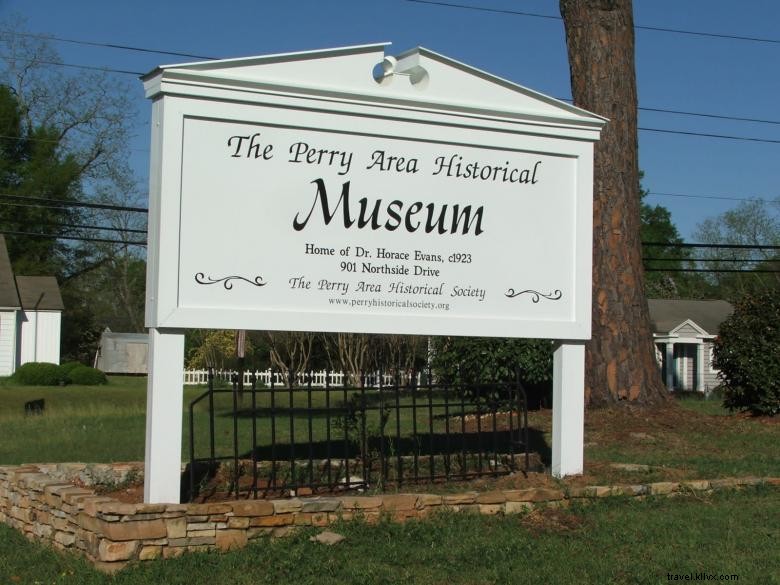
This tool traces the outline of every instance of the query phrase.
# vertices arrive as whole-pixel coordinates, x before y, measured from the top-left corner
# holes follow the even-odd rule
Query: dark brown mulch
[[[772,425],[780,423],[780,417],[754,417],[747,414],[732,416],[720,416],[701,414],[671,402],[662,406],[650,409],[628,404],[620,404],[611,408],[587,410],[585,418],[585,445],[645,445],[649,448],[661,444],[666,448],[675,448],[686,444],[685,433],[693,429],[715,433],[728,431],[746,420]],[[684,469],[653,468],[651,475],[614,469],[609,462],[588,460],[586,451],[585,474],[559,481],[545,472],[515,473],[511,475],[444,484],[403,486],[403,492],[428,492],[487,491],[543,487],[550,488],[578,487],[611,483],[642,483],[648,481],[680,481],[688,478]],[[229,482],[218,474],[211,486],[207,486],[199,501],[215,502],[236,498],[216,488]],[[143,485],[126,487],[104,494],[126,503],[134,503],[143,501]],[[552,410],[530,412],[530,426],[539,433],[551,432]],[[465,421],[467,431],[474,431],[485,422],[471,417]],[[295,495],[344,495],[344,492],[318,492],[314,494],[304,487]],[[498,416],[497,429],[509,427],[509,413]],[[269,493],[267,497],[282,497],[291,495],[287,493]],[[452,422],[459,428],[461,422],[459,418]],[[517,425],[515,416],[512,424]]]

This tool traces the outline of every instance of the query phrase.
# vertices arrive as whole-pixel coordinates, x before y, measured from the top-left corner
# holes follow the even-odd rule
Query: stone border
[[[491,515],[524,513],[538,506],[565,506],[576,500],[618,496],[630,497],[663,496],[708,492],[762,484],[780,487],[780,478],[733,478],[626,485],[575,487],[563,489],[539,488],[446,494],[388,494],[368,496],[314,497],[267,500],[248,500],[203,504],[128,504],[97,494],[87,486],[102,483],[118,484],[142,469],[141,464],[43,464],[0,467],[0,521],[18,530],[31,539],[48,543],[59,549],[73,551],[83,555],[99,569],[110,572],[121,569],[129,562],[175,557],[185,552],[242,548],[250,541],[263,536],[281,537],[301,526],[324,527],[335,521],[359,518],[375,523],[384,517],[401,522],[413,518],[423,518],[439,510]]]

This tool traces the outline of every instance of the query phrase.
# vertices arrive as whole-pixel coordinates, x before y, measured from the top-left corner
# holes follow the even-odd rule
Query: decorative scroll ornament
[[[525,290],[517,292],[511,287],[504,295],[510,298],[514,298],[524,294],[528,294],[532,295],[532,303],[538,303],[542,297],[543,298],[553,301],[557,301],[561,299],[563,295],[561,290],[556,289],[551,292],[546,294],[533,290]]]
[[[195,280],[198,284],[207,285],[222,283],[226,290],[231,290],[233,286],[232,280],[240,280],[252,285],[259,287],[264,286],[267,284],[261,276],[256,276],[253,280],[240,276],[228,276],[216,279],[215,279],[210,276],[207,277],[203,272],[200,272],[195,275]]]

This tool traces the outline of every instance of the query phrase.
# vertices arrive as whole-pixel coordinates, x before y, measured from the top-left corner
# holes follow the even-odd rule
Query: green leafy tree
[[[439,337],[434,340],[432,363],[435,372],[442,381],[448,383],[485,383],[514,382],[519,368],[522,380],[533,383],[551,380],[552,370],[552,342],[544,340],[456,337]]]
[[[79,164],[71,154],[62,151],[56,128],[36,125],[23,117],[23,106],[17,94],[8,86],[0,86],[0,195],[4,196],[1,224],[3,231],[64,234],[67,228],[61,226],[78,221],[77,212],[71,207],[43,207],[25,199],[30,193],[66,204],[76,199],[81,191],[81,184]],[[61,274],[72,255],[70,246],[55,239],[37,239],[8,233],[6,240],[15,271],[25,275],[48,274]]]
[[[780,415],[780,317],[780,296],[774,292],[764,292],[746,296],[735,304],[735,312],[720,326],[720,333],[715,343],[713,364],[719,371],[719,375],[724,385],[724,405],[732,410],[748,411],[756,415]]]
[[[90,361],[101,329],[111,322],[124,321],[132,331],[141,329],[138,298],[144,295],[137,277],[142,250],[125,245],[81,241],[65,238],[108,238],[130,242],[129,232],[107,232],[83,226],[106,226],[117,229],[143,229],[146,217],[110,210],[86,209],[66,204],[77,201],[143,206],[139,190],[127,161],[128,139],[135,112],[128,85],[107,73],[72,71],[56,65],[62,61],[46,39],[25,33],[25,23],[14,17],[0,24],[0,231],[5,232],[12,264],[19,275],[55,275],[60,285],[64,300],[62,356]],[[11,234],[6,232],[38,233],[56,237],[45,238]],[[105,318],[113,306],[115,318]],[[100,267],[101,274],[89,275]],[[99,306],[106,310],[101,316]]]
[[[187,368],[194,369],[214,368],[216,370],[233,369],[236,364],[236,332],[232,330],[208,330],[202,333],[202,337],[199,344],[190,348],[186,362]],[[251,342],[248,338],[246,344],[246,356],[251,356],[255,350]]]
[[[742,202],[735,208],[715,217],[706,219],[698,225],[695,236],[698,242],[713,244],[732,244],[748,246],[780,246],[780,197],[771,202],[759,200]],[[708,260],[707,267],[712,269],[755,271],[747,273],[721,272],[713,272],[709,278],[711,284],[722,298],[737,299],[744,295],[769,291],[777,291],[780,286],[780,272],[759,272],[757,271],[777,270],[780,263],[780,256],[773,250],[727,249],[712,249],[701,252],[701,258]]]

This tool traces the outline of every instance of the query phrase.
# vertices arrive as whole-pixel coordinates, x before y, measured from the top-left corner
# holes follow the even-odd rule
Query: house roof
[[[62,311],[64,307],[58,284],[55,277],[51,276],[18,276],[16,279],[22,307],[27,310],[55,310]]]
[[[721,300],[689,300],[667,299],[648,299],[650,314],[654,333],[663,335],[669,333],[689,319],[709,334],[717,336],[721,322],[733,313],[733,306],[728,302]]]
[[[34,310],[54,310],[63,311],[64,307],[58,284],[54,276],[14,276],[4,236],[0,233],[0,307],[4,308]]]
[[[19,296],[4,236],[0,233],[0,307],[17,309],[21,307]]]

